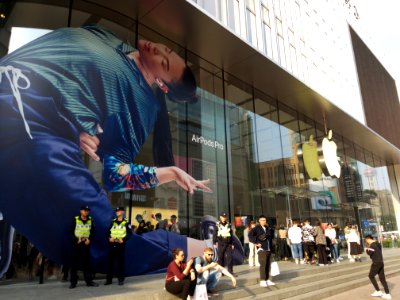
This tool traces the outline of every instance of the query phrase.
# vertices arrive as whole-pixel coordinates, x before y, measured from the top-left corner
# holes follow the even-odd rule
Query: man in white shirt
[[[294,259],[296,264],[304,264],[303,256],[302,241],[302,232],[301,228],[298,227],[298,221],[293,221],[293,225],[289,228],[288,233],[288,237],[291,245],[292,253]]]

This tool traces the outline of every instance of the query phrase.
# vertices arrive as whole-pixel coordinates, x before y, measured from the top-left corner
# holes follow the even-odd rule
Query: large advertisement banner
[[[181,57],[165,45],[144,40],[139,40],[136,48],[124,43],[108,29],[95,25],[90,25],[80,28],[61,28],[48,33],[20,47],[0,60],[0,209],[4,220],[29,239],[44,255],[61,264],[71,264],[71,252],[80,243],[90,244],[93,263],[97,271],[105,271],[109,248],[110,224],[115,215],[104,190],[98,184],[82,161],[81,149],[93,159],[103,163],[103,181],[107,191],[114,192],[149,189],[173,181],[181,188],[192,194],[197,190],[212,192],[207,185],[210,180],[197,180],[174,164],[166,101],[173,101],[179,104],[195,103],[197,85],[192,72]],[[188,250],[190,241],[184,236],[166,231],[157,230],[141,236],[136,235],[124,241],[126,249],[126,274],[133,275],[154,272],[164,269],[170,260],[171,249],[178,247]],[[154,135],[153,149],[155,165],[143,165],[135,159],[152,131]],[[86,208],[92,219],[89,227],[96,229],[94,234],[89,234],[75,217]]]

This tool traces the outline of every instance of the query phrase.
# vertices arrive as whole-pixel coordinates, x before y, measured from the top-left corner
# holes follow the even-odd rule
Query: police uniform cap
[[[80,210],[85,210],[90,211],[90,210],[89,206],[85,205],[83,206],[81,206]]]
[[[227,217],[227,213],[226,212],[222,212],[220,215],[220,216],[225,217]]]
[[[117,208],[116,206],[115,211],[125,211],[125,208],[120,206],[118,207]]]

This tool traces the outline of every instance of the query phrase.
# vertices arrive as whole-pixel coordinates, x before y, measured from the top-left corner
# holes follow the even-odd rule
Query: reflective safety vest
[[[87,222],[85,223],[81,220],[79,216],[77,216],[75,217],[76,223],[75,229],[74,233],[76,238],[89,238],[92,225],[92,219],[89,215]]]
[[[216,225],[218,229],[218,237],[221,237],[226,238],[231,237],[231,227],[228,221],[224,226],[221,222],[218,221]]]
[[[128,223],[127,219],[123,219],[123,221],[119,224],[117,223],[117,219],[116,217],[113,221],[112,226],[110,230],[110,236],[115,239],[122,239],[127,235],[126,228],[126,224]]]

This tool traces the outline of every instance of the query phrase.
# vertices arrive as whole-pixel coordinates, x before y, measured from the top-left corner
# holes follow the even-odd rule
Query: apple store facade
[[[171,182],[150,190],[108,193],[112,206],[125,206],[127,216],[134,226],[142,219],[156,225],[156,214],[161,214],[161,219],[170,219],[171,215],[177,215],[181,234],[201,239],[200,226],[201,218],[206,215],[217,216],[222,212],[227,212],[239,235],[243,226],[263,213],[274,226],[288,226],[292,220],[305,220],[337,223],[343,228],[346,221],[360,225],[363,234],[383,235],[387,232],[397,231],[400,218],[399,190],[400,150],[397,146],[366,126],[360,123],[215,21],[188,1],[49,1],[7,1],[1,4],[0,34],[1,56],[6,55],[14,38],[24,35],[23,31],[36,29],[53,30],[63,27],[78,27],[88,23],[97,23],[111,30],[123,41],[135,46],[139,39],[146,39],[164,44],[184,58],[195,74],[198,86],[198,101],[193,104],[180,104],[167,101],[174,163],[197,179],[210,179],[212,193],[196,190],[192,196]],[[153,135],[151,135],[136,158],[136,162],[153,166]],[[102,185],[101,164],[82,154],[85,162],[97,181]],[[330,129],[332,136],[328,138]]]

